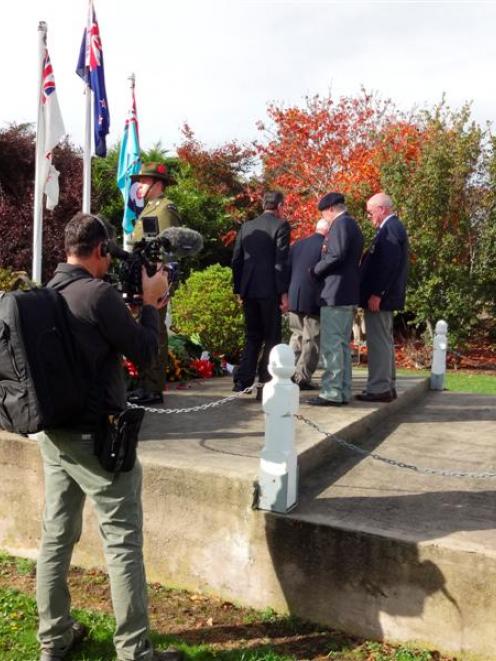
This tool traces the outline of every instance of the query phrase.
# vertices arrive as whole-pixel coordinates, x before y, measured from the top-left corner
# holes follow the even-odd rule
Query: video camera
[[[168,292],[178,280],[180,274],[178,262],[173,260],[182,257],[196,255],[203,247],[203,237],[197,232],[185,227],[170,227],[159,233],[158,219],[155,215],[141,218],[143,229],[143,238],[135,243],[131,252],[122,249],[112,242],[110,246],[110,255],[120,260],[117,287],[127,303],[136,304],[142,303],[142,267],[144,266],[148,275],[153,276],[156,272],[158,264],[162,263],[167,271],[169,280]]]

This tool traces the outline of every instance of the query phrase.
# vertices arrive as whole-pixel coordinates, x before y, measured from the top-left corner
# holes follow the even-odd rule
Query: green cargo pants
[[[355,306],[322,306],[320,311],[321,337],[321,352],[324,368],[321,381],[320,398],[341,403],[350,401],[352,393],[352,366],[350,344]]]
[[[37,566],[37,585],[36,592],[39,617],[39,640],[42,648],[62,652],[66,650],[71,641],[71,601],[67,583],[67,577],[73,549],[81,534],[83,506],[87,495],[92,502],[98,519],[111,586],[113,608],[116,621],[114,640],[118,660],[150,660],[154,654],[148,636],[147,591],[142,549],[143,543],[142,525],[143,521],[141,497],[142,469],[138,461],[130,472],[115,474],[104,471],[93,453],[93,435],[60,430],[37,433],[43,460],[45,480],[45,503],[42,540]]]

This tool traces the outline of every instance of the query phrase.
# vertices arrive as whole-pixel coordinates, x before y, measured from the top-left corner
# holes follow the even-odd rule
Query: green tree
[[[120,145],[118,144],[108,150],[105,158],[92,158],[92,189],[91,193],[92,201],[92,210],[96,213],[100,214],[116,228],[117,236],[122,237],[123,200],[121,192],[116,183],[117,169]]]
[[[485,302],[482,268],[477,267],[479,250],[484,242],[490,220],[483,205],[484,158],[483,153],[484,131],[470,118],[470,107],[464,106],[460,111],[451,111],[443,102],[432,111],[423,111],[417,114],[417,128],[422,137],[418,160],[406,164],[403,153],[393,152],[382,166],[381,179],[383,187],[393,198],[397,210],[407,225],[411,246],[411,266],[407,296],[407,308],[413,313],[416,323],[425,325],[431,334],[437,320],[442,317],[448,322],[452,336],[457,342],[466,339],[478,321]]]

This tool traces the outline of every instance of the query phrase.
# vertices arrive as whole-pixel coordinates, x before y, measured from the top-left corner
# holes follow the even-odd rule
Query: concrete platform
[[[253,480],[257,476],[260,453],[263,446],[264,428],[262,405],[255,400],[254,395],[241,395],[235,401],[197,413],[160,415],[150,413],[146,416],[141,435],[140,456],[144,462],[180,468],[191,468],[194,461],[195,470],[217,473],[236,478]],[[355,400],[347,407],[324,409],[305,405],[305,401],[318,395],[318,391],[303,391],[300,396],[300,413],[311,418],[331,433],[351,441],[362,438],[387,417],[407,407],[427,391],[428,383],[425,378],[405,377],[398,381],[398,399],[389,405],[361,403]],[[173,385],[166,395],[165,402],[160,408],[189,408],[214,402],[235,394],[231,392],[232,380],[226,377],[214,379],[192,381],[188,389],[175,390]],[[333,447],[313,430],[299,422],[296,439],[300,474],[305,475],[333,455]],[[364,389],[366,379],[364,370],[353,378],[353,391],[355,395]]]
[[[149,579],[221,595],[241,603],[291,612],[359,635],[401,641],[414,641],[457,654],[459,658],[496,659],[496,630],[492,619],[496,608],[496,481],[438,477],[384,464],[348,452],[299,421],[297,425],[297,444],[300,466],[300,502],[292,514],[284,516],[252,510],[253,487],[258,471],[258,457],[263,444],[263,413],[252,395],[199,413],[147,416],[139,451],[145,472],[145,552]],[[398,400],[390,404],[354,404],[337,409],[323,409],[302,405],[300,412],[326,430],[378,454],[409,464],[468,471],[496,471],[496,398],[448,393],[428,393],[425,379],[401,379]],[[42,500],[42,472],[35,442],[0,432],[0,548],[32,557],[38,545]],[[231,394],[228,378],[193,383],[191,390],[170,390],[165,406],[180,408],[211,402]],[[85,529],[74,560],[85,566],[103,565],[95,523],[89,506],[85,515]],[[354,377],[354,391],[363,389],[363,371]],[[302,402],[314,393],[301,393]]]

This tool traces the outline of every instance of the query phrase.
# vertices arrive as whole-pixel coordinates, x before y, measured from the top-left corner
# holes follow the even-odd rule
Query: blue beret
[[[318,204],[318,210],[322,211],[336,205],[340,204],[344,204],[345,200],[344,196],[342,194],[335,192],[330,192],[322,197]]]

